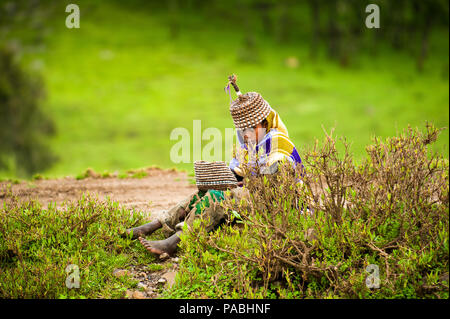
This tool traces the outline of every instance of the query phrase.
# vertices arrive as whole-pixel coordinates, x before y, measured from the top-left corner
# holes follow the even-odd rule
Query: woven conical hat
[[[194,165],[196,184],[199,190],[207,190],[212,189],[221,190],[225,190],[229,188],[233,188],[237,186],[237,182],[236,178],[225,162],[221,161],[212,162],[202,161],[195,161]]]
[[[271,112],[271,108],[269,104],[265,101],[259,93],[255,92],[249,92],[242,95],[231,103],[230,110],[231,115],[235,124],[236,128],[245,128],[254,127],[258,124],[262,122]]]

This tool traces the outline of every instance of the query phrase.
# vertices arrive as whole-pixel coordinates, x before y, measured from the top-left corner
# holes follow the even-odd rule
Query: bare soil
[[[101,177],[94,173],[89,177],[78,180],[73,177],[67,177],[59,179],[46,179],[30,181],[22,181],[20,184],[11,184],[11,191],[22,200],[36,199],[46,208],[50,202],[56,202],[57,206],[63,206],[65,202],[78,200],[84,193],[92,194],[102,200],[105,200],[108,196],[111,200],[119,202],[120,205],[128,209],[135,209],[149,214],[149,219],[154,219],[161,211],[169,208],[192,193],[196,190],[196,186],[190,183],[187,173],[174,170],[165,170],[157,168],[148,168],[144,172],[148,175],[140,178],[132,177],[125,178],[111,177]],[[0,205],[3,205],[3,191],[10,182],[0,182]]]

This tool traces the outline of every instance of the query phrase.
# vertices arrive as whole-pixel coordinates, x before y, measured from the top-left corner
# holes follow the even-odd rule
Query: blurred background
[[[224,132],[233,125],[229,112],[229,97],[224,91],[228,75],[236,73],[241,91],[257,91],[278,111],[300,153],[333,128],[337,135],[346,137],[356,160],[363,158],[366,146],[374,135],[385,138],[399,133],[409,125],[423,129],[427,120],[439,127],[449,127],[449,2],[445,0],[422,1],[418,0],[303,0],[257,0],[201,1],[197,0],[141,1],[88,1],[0,0],[0,178],[25,178],[37,173],[50,177],[72,176],[90,167],[97,171],[120,171],[154,165],[192,170],[192,164],[174,164],[170,159],[170,150],[176,142],[168,139],[173,128],[184,127],[192,134],[193,119],[201,119],[203,129],[214,126]],[[66,28],[66,5],[76,3],[80,9],[80,29]],[[376,3],[380,9],[380,29],[366,27],[366,5]],[[449,158],[448,129],[441,134],[433,149]]]

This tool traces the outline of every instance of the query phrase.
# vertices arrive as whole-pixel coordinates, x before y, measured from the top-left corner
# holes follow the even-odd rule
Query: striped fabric
[[[278,162],[286,160],[290,162],[295,167],[300,164],[303,169],[303,165],[300,157],[293,143],[290,139],[286,128],[278,114],[273,109],[266,119],[268,122],[268,131],[262,140],[249,152],[248,147],[244,144],[243,139],[238,130],[237,136],[240,146],[240,148],[231,161],[229,166],[231,170],[240,176],[243,176],[243,172],[240,166],[245,156],[250,155],[248,162],[251,165],[258,163],[259,165],[268,167]]]

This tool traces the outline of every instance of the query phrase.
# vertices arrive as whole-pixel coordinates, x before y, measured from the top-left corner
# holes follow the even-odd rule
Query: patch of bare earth
[[[43,180],[37,180],[28,182],[24,181],[18,184],[11,185],[11,191],[22,200],[35,199],[39,201],[46,208],[50,202],[56,202],[57,206],[63,206],[65,202],[78,200],[85,193],[91,194],[103,200],[107,197],[128,209],[135,209],[147,213],[151,213],[150,220],[156,217],[161,211],[169,208],[196,190],[196,186],[189,183],[189,179],[187,173],[174,170],[165,170],[157,168],[150,168],[143,171],[148,175],[140,178],[127,178],[107,177],[103,178],[95,176],[89,177],[79,180],[72,177],[68,177],[59,179]],[[0,182],[0,190],[3,190],[10,183],[6,182]],[[0,194],[0,205],[2,205],[4,199]]]

